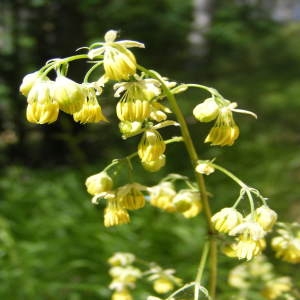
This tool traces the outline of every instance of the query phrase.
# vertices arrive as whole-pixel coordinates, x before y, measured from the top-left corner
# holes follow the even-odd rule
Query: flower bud
[[[129,291],[126,289],[124,289],[120,291],[115,291],[112,296],[112,300],[133,300],[133,298]]]
[[[90,176],[87,178],[85,184],[87,188],[88,193],[92,195],[100,194],[100,193],[108,191],[112,189],[113,183],[113,182],[110,176],[105,172],[100,172],[100,173]]]
[[[28,95],[31,89],[36,82],[37,80],[40,76],[38,71],[31,73],[26,75],[23,79],[19,89],[21,93],[25,96],[29,96]]]
[[[172,281],[165,277],[162,277],[155,280],[154,279],[153,285],[153,289],[159,294],[164,294],[169,292],[173,290],[174,289],[174,285]]]
[[[155,186],[148,188],[148,189],[150,196],[150,203],[151,205],[159,208],[169,212],[174,212],[176,209],[173,203],[173,199],[176,195],[176,191],[172,183],[168,182],[163,182]]]
[[[238,212],[235,208],[230,207],[230,208],[226,207],[212,216],[211,221],[214,226],[215,229],[219,232],[227,233],[229,232],[238,225],[240,224],[243,218],[242,214]]]
[[[209,98],[204,101],[204,102],[199,104],[194,108],[193,113],[194,117],[201,122],[209,122],[213,120],[218,116],[219,112],[219,107],[214,98]]]
[[[199,161],[199,162],[196,167],[195,169],[196,171],[197,172],[201,174],[209,175],[215,171],[214,167],[208,162],[210,161]]]
[[[277,220],[277,213],[265,205],[263,205],[255,210],[255,221],[258,222],[265,231],[270,231]]]
[[[166,145],[158,131],[157,131],[153,129],[149,130],[146,130],[142,137],[142,138],[138,146],[138,154],[142,162],[146,162],[158,160],[160,157],[164,152],[166,148]]]
[[[59,103],[59,108],[66,113],[73,114],[81,110],[83,104],[85,99],[85,95],[83,89],[81,85],[71,80],[64,76],[60,75],[56,78],[53,90],[53,96],[55,100]]]

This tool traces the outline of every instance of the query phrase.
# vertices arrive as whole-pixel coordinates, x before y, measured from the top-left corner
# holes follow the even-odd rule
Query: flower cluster
[[[101,107],[98,102],[97,97],[99,94],[100,87],[96,87],[90,84],[79,84],[61,74],[57,74],[55,81],[50,80],[42,71],[38,71],[25,76],[21,85],[20,90],[23,95],[27,97],[27,104],[26,116],[28,121],[34,123],[42,124],[55,122],[57,120],[59,112],[60,111],[73,115],[74,121],[82,123],[93,123],[103,121],[107,121],[106,117],[103,115]]]
[[[130,290],[135,289],[136,281],[144,276],[148,281],[152,282],[154,291],[159,294],[165,294],[173,290],[177,286],[182,284],[181,278],[174,276],[175,270],[171,269],[164,269],[154,263],[149,263],[138,259],[131,253],[118,252],[108,259],[110,266],[109,274],[112,278],[112,282],[110,283],[109,288],[114,291],[112,296],[112,300],[133,300]],[[137,267],[139,260],[141,266]],[[146,270],[142,270],[145,268],[146,266]]]
[[[190,218],[194,217],[200,213],[202,209],[200,194],[196,189],[192,188],[182,189],[177,192],[174,185],[170,180],[172,177],[174,182],[174,180],[182,179],[187,180],[186,177],[182,177],[179,175],[171,174],[160,183],[151,187],[147,187],[138,183],[131,183],[123,185],[117,188],[113,188],[113,181],[106,171],[102,171],[102,172],[89,176],[85,182],[88,193],[93,196],[92,203],[99,204],[99,200],[102,199],[106,200],[106,207],[104,211],[104,225],[107,227],[129,223],[130,221],[128,210],[136,210],[144,207],[147,199],[151,205],[168,212],[180,212],[185,218]]]
[[[288,224],[286,223],[278,223],[279,228],[277,231],[278,235],[273,238],[271,243],[272,247],[276,254],[276,257],[280,258],[284,261],[295,264],[300,262],[300,225],[297,223]]]
[[[232,103],[229,101],[224,99],[221,95],[217,94],[205,100],[194,108],[193,113],[194,117],[201,122],[210,122],[216,120],[215,124],[211,129],[205,140],[205,143],[211,143],[211,145],[227,146],[231,146],[239,136],[239,128],[234,121],[232,112],[236,112],[249,114],[255,116],[254,114],[248,111],[244,110],[236,109],[238,103]],[[213,93],[216,91],[212,91]]]
[[[181,189],[177,192],[173,180],[169,180],[174,174],[170,174],[167,178],[162,180],[159,184],[148,188],[149,196],[151,205],[159,208],[170,213],[177,212],[181,213],[185,218],[192,218],[198,215],[202,210],[202,205],[199,191],[193,188]]]
[[[266,257],[262,255],[259,255],[250,262],[242,263],[235,267],[229,272],[228,281],[229,285],[235,288],[239,291],[238,295],[234,295],[238,299],[243,300],[247,300],[250,291],[257,291],[264,299],[271,300],[278,299],[284,296],[287,297],[283,299],[295,300],[296,299],[293,295],[293,286],[291,278],[287,276],[277,277],[279,276],[275,274],[273,265],[267,261]]]
[[[110,283],[109,288],[114,291],[112,296],[112,300],[131,300],[133,299],[130,292],[130,289],[133,289],[137,280],[143,275],[140,269],[135,267],[132,265],[135,260],[135,256],[130,253],[116,253],[110,258],[109,258],[108,262],[111,266],[109,273],[112,278],[112,282]]]
[[[100,198],[105,199],[107,203],[106,207],[104,211],[104,225],[107,227],[123,224],[129,223],[130,219],[129,215],[128,210],[136,210],[142,208],[145,204],[145,197],[143,193],[146,189],[146,187],[138,183],[132,183],[126,184],[115,189],[113,189],[113,182],[111,177],[104,171],[97,174],[89,176],[86,180],[86,184],[87,190],[93,196],[92,201],[94,204],[98,204]]]
[[[277,219],[277,214],[267,206],[264,205],[257,208],[248,215],[244,217],[235,207],[227,207],[216,213],[211,219],[211,221],[217,231],[235,237],[235,241],[224,248],[222,252],[231,257],[236,257],[240,259],[245,259],[249,260],[261,253],[261,251],[266,247],[265,235],[271,230]]]

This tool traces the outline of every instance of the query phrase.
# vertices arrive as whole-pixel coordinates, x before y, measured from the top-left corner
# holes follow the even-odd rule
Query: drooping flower
[[[74,121],[82,123],[96,123],[102,121],[106,121],[107,123],[107,120],[102,111],[101,107],[98,102],[95,89],[91,87],[87,87],[84,89],[85,95],[85,99],[82,105],[81,109],[73,114]]]
[[[218,212],[212,216],[211,221],[214,226],[214,227],[218,232],[227,233],[228,233],[238,225],[242,222],[243,218],[242,214],[238,212],[235,208],[231,207],[227,207],[222,209]]]
[[[128,289],[122,289],[124,290],[116,291],[112,294],[112,300],[133,300],[133,298],[131,294]]]
[[[121,97],[121,99],[118,103],[116,109],[117,114],[118,118],[122,121],[138,122],[142,122],[149,117],[151,111],[151,107],[150,100],[159,95],[160,93],[159,83],[153,79],[144,79],[141,77],[135,76],[136,81],[116,83],[114,86],[115,91],[115,97]]]
[[[205,140],[205,143],[211,143],[211,145],[230,146],[235,142],[239,135],[239,129],[235,122],[233,118],[231,107],[231,104],[220,109],[219,112],[217,119],[214,125],[211,129],[208,135]]]
[[[130,217],[126,209],[120,206],[119,201],[115,198],[111,198],[113,199],[108,199],[108,203],[107,206],[104,211],[104,225],[105,227],[109,227],[117,225],[126,224],[130,222]]]
[[[26,75],[23,79],[21,84],[19,90],[24,96],[28,96],[28,95],[30,91],[37,81],[41,76],[39,72],[37,71]]]
[[[155,186],[149,187],[148,189],[150,197],[150,204],[163,210],[170,212],[175,212],[176,210],[175,205],[174,207],[173,199],[176,195],[176,191],[173,184],[170,182],[163,182]]]
[[[273,227],[277,220],[277,213],[273,210],[268,207],[269,206],[264,205],[257,208],[254,213],[254,218],[257,223],[266,231],[270,231]]]
[[[56,102],[58,102],[60,110],[64,112],[69,114],[73,114],[81,110],[85,100],[85,94],[84,89],[81,85],[70,79],[62,75],[58,75],[53,86],[53,97]]]
[[[144,133],[138,146],[138,154],[140,158],[142,163],[152,161],[158,160],[160,157],[165,151],[166,147],[165,143],[160,134],[157,130],[153,129],[149,129],[144,132]]]
[[[281,236],[278,236],[273,238],[271,243],[272,247],[275,251],[276,255],[276,257],[283,259],[282,260],[287,262],[297,264],[295,263],[300,263],[300,238],[289,235],[285,235]]]
[[[87,188],[88,193],[92,195],[96,195],[102,193],[102,192],[106,192],[111,190],[113,186],[113,182],[111,177],[105,172],[101,172],[90,176],[86,179],[85,184]]]
[[[195,171],[201,174],[209,175],[215,171],[214,167],[211,165],[209,161],[199,161],[195,169]]]
[[[159,294],[164,294],[169,292],[173,290],[174,289],[174,285],[173,282],[166,277],[162,277],[155,280],[154,279],[153,285],[153,289]]]
[[[29,91],[27,101],[28,103],[26,111],[26,117],[29,122],[41,124],[50,123],[54,122],[57,120],[59,112],[59,107],[58,103],[54,100],[52,96],[52,92],[53,82],[47,78],[42,79],[37,79],[34,84]]]
[[[108,259],[108,263],[113,266],[123,266],[132,264],[135,260],[135,255],[131,253],[123,252],[115,252],[113,256]]]
[[[141,191],[146,190],[146,187],[140,184],[136,183],[131,183],[133,184],[127,184],[123,186],[118,188],[116,195],[117,198],[119,203],[122,208],[132,210],[136,210],[142,208],[145,204],[145,197]]]
[[[285,277],[273,278],[275,279],[269,280],[266,284],[266,285],[262,291],[262,295],[267,299],[271,300],[276,299],[282,295],[283,293],[288,292],[292,289],[292,285],[291,278],[286,276]]]
[[[195,118],[201,122],[209,122],[217,118],[220,108],[215,99],[216,98],[208,98],[203,102],[197,105],[193,110],[193,114]]]
[[[250,260],[254,257],[260,254],[265,249],[266,245],[266,243],[264,239],[257,240],[253,240],[248,237],[239,237],[235,243],[228,245],[222,249],[223,253],[228,256],[231,257],[236,257],[239,259],[243,259]]]
[[[117,37],[117,31],[113,30],[109,30],[104,36],[105,42],[101,43],[98,43],[94,46],[101,46],[92,48],[88,53],[89,58],[92,59],[103,58],[104,69],[106,76],[110,79],[119,81],[122,80],[128,80],[130,76],[135,75],[137,65],[135,57],[131,51],[126,48],[135,47],[144,48],[143,44],[138,42],[126,40],[120,41],[115,41]]]

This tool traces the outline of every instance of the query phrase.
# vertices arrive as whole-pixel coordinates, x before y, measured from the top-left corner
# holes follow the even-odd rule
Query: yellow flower
[[[74,113],[73,115],[74,121],[82,123],[96,123],[102,121],[107,121],[106,117],[103,115],[101,107],[98,102],[95,89],[89,87],[85,89],[85,94],[86,94],[84,103],[79,111]]]
[[[28,96],[29,93],[32,88],[37,81],[40,77],[41,76],[39,72],[37,71],[26,75],[23,79],[19,89],[21,93],[25,96]]]
[[[108,259],[108,263],[113,266],[123,266],[132,264],[135,260],[135,255],[131,254],[133,253],[119,252],[115,252],[113,256]]]
[[[153,129],[149,129],[144,132],[144,133],[140,142],[138,146],[138,154],[140,158],[142,163],[152,161],[158,160],[163,153],[165,152],[166,146],[160,134],[157,130]]]
[[[149,117],[150,113],[150,105],[149,101],[136,99],[137,100],[129,100],[125,98],[124,98],[118,102],[116,107],[116,111],[118,118],[122,121],[137,122],[141,122],[145,120]]]
[[[47,123],[51,123],[57,120],[59,111],[59,106],[57,102],[53,100],[52,94],[51,89],[52,91],[53,82],[47,79],[43,79],[37,80],[33,87],[29,91],[27,100],[28,104],[26,112],[26,116],[28,121],[34,123],[43,124]]]
[[[93,175],[90,176],[86,179],[85,184],[87,188],[88,193],[92,195],[100,194],[100,193],[109,191],[111,190],[113,186],[113,182],[110,176],[105,172],[100,172],[100,173]]]
[[[190,208],[182,213],[185,218],[192,218],[198,215],[202,210],[202,204],[200,200],[201,199],[197,199],[197,200],[192,201],[191,206]]]
[[[219,113],[219,105],[216,103],[215,98],[209,98],[204,101],[204,102],[199,104],[194,108],[193,113],[194,117],[201,122],[209,122],[217,118],[217,117]]]
[[[141,185],[137,183],[133,183],[131,184],[127,184],[119,188],[118,188],[116,196],[119,202],[121,207],[126,209],[133,210],[139,209],[143,207],[145,204],[145,198],[142,192],[140,192],[146,189],[146,187]]]
[[[235,122],[233,118],[231,109],[229,104],[229,106],[223,107],[220,111],[219,113],[216,121],[205,140],[205,143],[210,142],[212,146],[213,145],[217,145],[224,146],[226,145],[231,146],[239,136],[239,129]]]
[[[152,101],[154,102],[151,102],[151,108],[150,119],[151,119],[157,122],[161,122],[167,119],[167,113],[171,113],[171,110],[165,106],[161,104],[156,101]]]
[[[263,205],[255,210],[255,221],[266,231],[270,231],[277,220],[277,213],[265,205]]]
[[[265,247],[266,247],[266,243],[264,239],[258,240],[254,240],[247,238],[244,237],[237,239],[237,242],[223,248],[223,253],[228,256],[231,257],[236,257],[239,259],[243,259],[250,260],[254,257],[260,254]]]
[[[29,122],[34,123],[42,124],[55,122],[57,120],[59,111],[59,107],[57,102],[53,102],[45,103],[33,102],[35,103],[28,103],[28,105],[26,111],[26,117]]]
[[[229,272],[228,281],[229,284],[234,287],[237,288],[241,289],[241,288],[245,289],[249,288],[250,284],[247,279],[248,279],[248,273],[245,265],[244,264],[240,264],[234,268]]]
[[[133,300],[133,298],[130,293],[127,289],[126,289],[119,291],[115,291],[112,296],[112,299],[110,300]]]
[[[135,57],[131,51],[126,48],[133,47],[137,47],[144,48],[144,44],[133,41],[120,41],[116,42],[115,40],[117,36],[117,31],[111,30],[106,33],[104,38],[106,42],[102,43],[97,43],[101,47],[91,49],[88,54],[90,59],[99,58],[103,55],[103,60],[104,68],[106,76],[110,79],[119,81],[123,79],[128,80],[130,76],[135,74],[137,65]]]
[[[205,140],[205,143],[209,142],[213,145],[217,145],[224,146],[226,145],[231,146],[239,136],[239,129],[235,122],[233,118],[232,112],[242,113],[244,114],[248,114],[256,118],[257,116],[253,113],[249,111],[240,109],[236,109],[237,105],[236,103],[232,103],[227,100],[223,99],[218,99],[220,102],[220,104],[216,121]]]
[[[124,286],[133,286],[133,285],[140,276],[141,278],[141,273],[140,269],[137,268],[130,265],[126,265],[128,266],[115,266],[111,268],[110,268],[109,272],[110,276],[114,279],[112,283],[110,284],[110,288],[113,289],[119,287],[121,283]]]
[[[160,90],[155,84],[159,85],[152,79],[143,79],[136,76],[137,81],[130,82],[126,82],[118,83],[114,85],[115,93],[115,97],[120,97],[122,93],[121,99],[118,103],[116,108],[116,112],[118,117],[121,121],[128,121],[133,122],[135,121],[142,122],[149,117],[151,111],[151,107],[150,100],[154,97],[160,94]]]
[[[199,161],[195,169],[196,171],[197,172],[201,174],[209,175],[215,171],[214,167],[211,165],[209,161]]]
[[[200,195],[198,191],[192,190],[182,190],[177,193],[173,199],[173,203],[176,209],[176,211],[183,213],[190,211],[191,212],[193,207],[194,208],[193,210],[197,209],[199,206],[194,204],[199,203],[200,203],[200,210],[201,208]]]
[[[83,87],[81,85],[66,77],[61,75],[58,75],[55,81],[53,88],[53,94],[54,100],[58,102],[60,110],[64,111],[64,112],[69,114],[73,114],[81,110],[83,104],[85,100],[85,95]]]
[[[162,277],[155,280],[154,280],[153,284],[153,288],[158,294],[162,294],[167,293],[173,290],[174,289],[174,285],[173,282],[166,277]]]
[[[241,223],[241,222],[243,218],[242,214],[238,212],[235,208],[229,207],[231,208],[223,208],[223,209],[212,216],[211,221],[214,226],[215,229],[219,232],[228,233],[234,228]]]
[[[166,161],[166,157],[163,153],[162,156],[161,154],[157,160],[150,161],[146,161],[142,162],[142,165],[144,169],[150,172],[154,172],[158,171],[163,167],[165,166]]]
[[[155,186],[148,188],[148,189],[150,196],[150,203],[151,205],[159,208],[169,212],[173,212],[177,210],[176,209],[173,203],[173,199],[176,195],[176,191],[172,183],[168,182],[163,182]]]
[[[300,263],[300,238],[293,237],[293,236],[286,235],[284,236],[278,236],[272,239],[272,240],[271,244],[276,253],[276,257],[280,258],[284,261],[291,263]]]
[[[279,297],[284,293],[289,291],[292,289],[292,285],[291,278],[289,277],[278,277],[280,278],[271,279],[273,280],[267,282],[266,285],[262,291],[262,295],[267,299],[274,300],[272,299],[276,299]]]
[[[253,221],[244,221],[229,231],[229,235],[233,236],[240,235],[240,237],[251,240],[256,241],[260,240],[264,237],[266,233],[262,227],[261,226],[261,225]]]
[[[104,223],[105,227],[109,227],[117,225],[126,224],[130,222],[130,217],[126,209],[122,208],[119,204],[117,200],[114,198],[110,199],[108,199],[108,204],[104,211]]]

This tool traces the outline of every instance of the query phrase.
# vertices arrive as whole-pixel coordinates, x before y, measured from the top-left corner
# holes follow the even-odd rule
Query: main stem
[[[164,81],[153,72],[139,66],[142,71],[148,74],[152,77],[160,81],[162,88],[166,95],[168,99],[173,112],[176,116],[177,120],[180,125],[181,133],[189,156],[193,167],[195,177],[198,184],[204,211],[208,226],[209,241],[210,247],[210,269],[209,292],[212,300],[216,299],[215,298],[216,290],[217,266],[217,244],[214,235],[215,231],[211,222],[212,213],[211,210],[207,193],[205,182],[202,174],[196,172],[195,169],[199,160],[198,154],[197,153],[193,142],[186,122],[181,110],[178,105],[176,99],[165,84]]]

